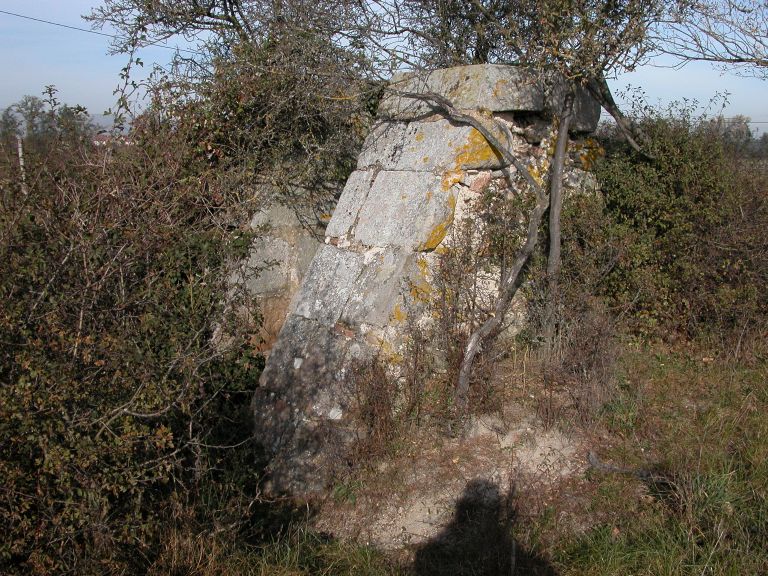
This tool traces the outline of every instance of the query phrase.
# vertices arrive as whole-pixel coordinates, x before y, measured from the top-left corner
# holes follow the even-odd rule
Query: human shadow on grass
[[[527,551],[513,539],[511,533],[516,517],[508,496],[502,495],[497,485],[483,478],[469,481],[457,503],[453,520],[442,532],[417,550],[414,563],[414,573],[418,576],[557,576],[557,572],[543,559]]]

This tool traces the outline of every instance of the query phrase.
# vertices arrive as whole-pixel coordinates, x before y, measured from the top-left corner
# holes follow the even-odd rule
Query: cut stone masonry
[[[521,67],[478,65],[436,71],[425,76],[397,75],[380,106],[380,119],[363,146],[356,170],[350,176],[325,233],[325,244],[317,251],[290,306],[285,322],[269,355],[253,403],[256,437],[272,453],[271,471],[274,489],[305,493],[322,490],[344,464],[347,449],[357,433],[349,411],[355,396],[355,365],[374,357],[386,358],[402,344],[407,298],[420,290],[428,292],[430,272],[440,249],[447,247],[449,231],[484,186],[501,175],[502,164],[498,155],[475,128],[449,121],[421,100],[404,97],[401,92],[433,92],[450,99],[455,107],[489,121],[492,117],[507,123],[515,138],[511,148],[537,179],[547,171],[548,160],[539,125],[549,125],[564,92],[563,82],[543,81]],[[576,98],[574,132],[594,131],[599,117],[599,106],[580,90]],[[531,127],[538,123],[538,135],[531,137]]]

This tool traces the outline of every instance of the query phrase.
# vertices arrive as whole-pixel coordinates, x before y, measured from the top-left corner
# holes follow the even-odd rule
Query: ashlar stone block
[[[349,250],[343,250],[331,245],[324,245],[317,252],[300,289],[294,299],[293,312],[297,315],[314,320],[324,325],[332,326],[339,320],[365,264],[363,255]]]
[[[325,232],[326,237],[342,237],[350,233],[354,228],[359,213],[376,175],[376,170],[364,170],[358,169],[350,175]]]
[[[354,236],[355,240],[366,246],[386,247],[391,246],[420,251],[433,250],[443,239],[451,226],[456,202],[456,193],[452,189],[454,182],[451,178],[422,172],[396,171],[382,171],[377,176],[360,211]]]
[[[365,268],[351,294],[340,320],[346,325],[353,326],[368,325],[382,328],[388,325],[396,313],[396,307],[400,295],[407,283],[408,279],[416,273],[416,254],[407,250],[392,247],[383,249],[375,248],[370,249],[364,254]]]
[[[552,74],[544,76],[524,67],[486,64],[450,68],[426,72],[396,74],[393,78],[379,108],[379,115],[403,121],[423,118],[440,110],[425,100],[404,95],[408,93],[426,94],[435,93],[448,99],[457,108],[463,110],[487,110],[491,112],[536,112],[548,115],[559,113],[567,87],[564,78]],[[577,86],[571,132],[587,132],[595,129],[599,120],[600,106],[583,87]]]

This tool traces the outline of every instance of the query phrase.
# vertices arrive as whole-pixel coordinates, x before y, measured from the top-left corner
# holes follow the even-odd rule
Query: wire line
[[[0,14],[4,14],[24,19],[78,31],[111,38],[114,39],[128,39],[127,37],[78,27],[20,14],[3,10],[0,10]],[[165,49],[195,54],[203,56],[206,55],[201,52],[189,49],[169,46],[153,42],[147,42],[144,46],[154,46]]]

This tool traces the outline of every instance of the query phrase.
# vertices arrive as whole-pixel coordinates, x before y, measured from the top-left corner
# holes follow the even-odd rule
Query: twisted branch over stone
[[[456,403],[460,411],[464,412],[467,405],[471,374],[474,360],[486,339],[496,332],[501,327],[510,304],[521,283],[521,274],[536,246],[542,218],[549,205],[549,196],[544,186],[537,182],[528,169],[509,149],[513,139],[509,127],[495,120],[494,124],[507,137],[507,146],[485,125],[475,117],[457,110],[447,98],[434,93],[398,92],[397,95],[424,101],[451,120],[468,125],[476,129],[501,156],[505,164],[504,173],[511,187],[512,177],[508,168],[512,164],[524,178],[535,193],[536,203],[529,216],[528,228],[525,241],[517,253],[512,264],[500,282],[498,299],[491,315],[471,334],[467,343],[459,373],[456,391]],[[560,134],[559,138],[568,138],[566,125],[565,135]]]
[[[506,167],[513,165],[535,192],[537,196],[546,192],[531,174],[528,169],[509,149],[513,139],[508,127],[501,123],[494,120],[494,125],[503,132],[508,142],[507,146],[485,125],[475,117],[460,111],[445,97],[432,92],[418,93],[392,90],[397,96],[421,100],[433,107],[437,112],[458,123],[469,125],[478,131],[484,137],[491,147],[500,154]]]

